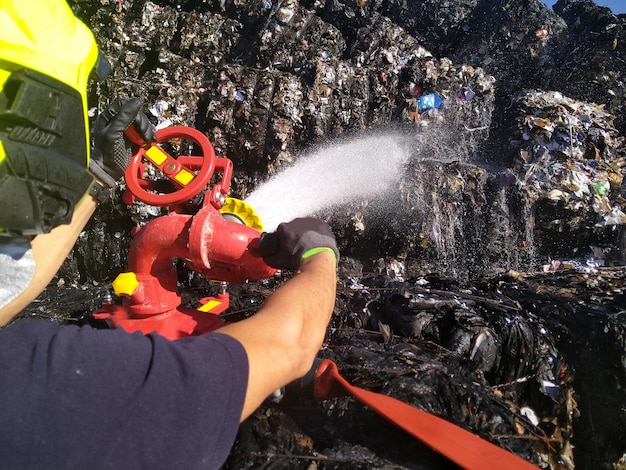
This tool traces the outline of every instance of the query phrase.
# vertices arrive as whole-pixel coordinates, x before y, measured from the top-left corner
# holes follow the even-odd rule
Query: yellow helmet
[[[91,187],[93,179],[87,170],[89,163],[89,140],[87,106],[87,84],[94,66],[98,72],[99,53],[94,36],[86,26],[78,20],[65,0],[0,0],[0,235],[33,235],[49,231],[56,226],[70,221],[75,206]]]

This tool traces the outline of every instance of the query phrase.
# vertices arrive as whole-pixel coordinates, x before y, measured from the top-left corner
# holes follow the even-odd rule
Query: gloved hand
[[[299,218],[287,223],[280,224],[275,232],[263,233],[259,242],[259,254],[269,266],[279,269],[289,269],[294,270],[298,269],[303,259],[323,251],[332,251],[337,261],[339,260],[339,253],[335,237],[330,228],[325,222],[314,218]]]
[[[156,130],[144,113],[140,111],[143,102],[138,98],[120,99],[115,101],[96,118],[94,129],[94,151],[91,158],[90,170],[105,183],[112,187],[123,175],[130,162],[132,154],[132,143],[124,137],[124,131],[133,124],[140,137],[146,142],[156,141]]]

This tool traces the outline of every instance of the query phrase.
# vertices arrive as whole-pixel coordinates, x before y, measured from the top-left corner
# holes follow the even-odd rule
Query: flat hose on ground
[[[318,363],[314,384],[314,396],[317,401],[342,396],[351,395],[391,422],[461,467],[469,470],[506,469],[537,470],[535,466],[514,454],[477,436],[454,424],[388,396],[370,391],[351,385],[340,375],[336,364],[332,360],[325,359]]]

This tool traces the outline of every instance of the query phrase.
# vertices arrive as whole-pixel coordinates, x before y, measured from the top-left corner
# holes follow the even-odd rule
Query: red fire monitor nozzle
[[[225,199],[232,175],[232,162],[226,158],[216,158],[212,145],[203,133],[187,127],[171,127],[157,131],[157,142],[142,146],[132,158],[125,175],[127,191],[123,199],[130,205],[137,199],[147,204],[168,208],[169,213],[154,219],[137,231],[131,243],[128,259],[128,271],[119,275],[113,282],[114,292],[123,299],[120,305],[106,300],[93,318],[105,320],[111,326],[129,331],[156,332],[172,340],[213,331],[223,325],[224,321],[217,315],[229,308],[229,295],[224,289],[216,296],[203,298],[198,309],[181,306],[182,300],[178,292],[178,278],[174,260],[179,258],[190,269],[214,281],[240,283],[268,278],[275,274],[276,270],[266,265],[254,250],[262,229],[256,213],[242,201]],[[182,141],[190,142],[200,149],[201,155],[172,157],[164,148],[167,142],[177,144]],[[168,182],[168,190],[159,189],[150,175],[156,174]],[[205,198],[200,206],[187,204],[202,193]],[[221,179],[210,187],[209,182],[216,172],[221,173]],[[230,213],[233,207],[241,210]],[[236,217],[223,217],[229,213]]]

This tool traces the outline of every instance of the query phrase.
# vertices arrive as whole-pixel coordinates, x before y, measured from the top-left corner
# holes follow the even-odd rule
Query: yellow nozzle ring
[[[263,224],[257,212],[246,202],[235,198],[226,198],[223,206],[219,211],[224,215],[234,216],[239,221],[245,225],[261,232],[263,232]]]

